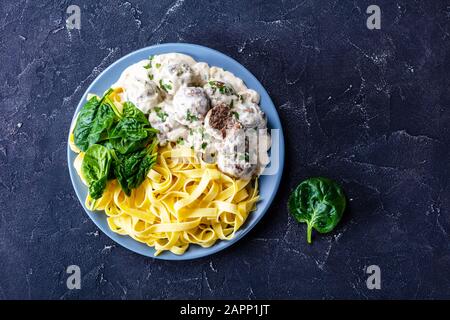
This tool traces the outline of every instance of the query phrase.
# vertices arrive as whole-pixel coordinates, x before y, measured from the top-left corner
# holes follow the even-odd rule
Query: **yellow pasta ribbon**
[[[219,240],[230,240],[243,225],[251,211],[256,210],[256,204],[259,199],[257,179],[249,180],[240,180],[223,173],[219,170],[215,164],[206,163],[197,158],[194,152],[189,148],[169,144],[159,149],[157,162],[149,172],[145,181],[127,197],[116,180],[109,181],[102,197],[94,202],[88,197],[85,204],[91,209],[102,211],[107,215],[107,222],[112,231],[122,235],[127,235],[138,241],[155,248],[155,256],[167,250],[178,255],[183,254],[192,243],[206,248],[213,245]],[[75,160],[74,166],[81,177],[81,165],[84,154],[80,153]]]

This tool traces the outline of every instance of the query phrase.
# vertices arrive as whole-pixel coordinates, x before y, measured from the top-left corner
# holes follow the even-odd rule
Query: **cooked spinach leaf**
[[[81,168],[82,174],[86,181],[89,185],[89,193],[92,199],[97,199],[101,197],[106,186],[110,169],[111,163],[111,156],[109,151],[106,147],[96,144],[92,144],[87,150],[84,156]]]
[[[299,184],[291,194],[288,201],[288,207],[290,212],[299,222],[307,224],[307,242],[311,243],[312,228],[321,233],[327,233],[333,230],[341,219],[346,206],[346,198],[340,186],[335,182],[327,178],[319,177],[308,179]]]

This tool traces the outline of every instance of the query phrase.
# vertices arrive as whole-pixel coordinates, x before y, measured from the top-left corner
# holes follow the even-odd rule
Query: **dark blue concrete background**
[[[450,3],[446,1],[380,1],[197,1],[189,0],[165,1],[23,1],[1,0],[0,8],[0,298],[116,298],[164,299],[169,298],[363,298],[450,298],[450,214],[449,155],[450,137]],[[287,148],[287,159],[283,181],[274,204],[259,225],[235,246],[211,257],[189,262],[165,262],[139,256],[122,248],[100,233],[84,212],[73,191],[66,163],[66,139],[71,118],[81,95],[100,72],[120,57],[142,47],[164,42],[184,42],[200,44],[216,49],[236,59],[250,70],[265,86],[277,107],[285,129]],[[349,209],[338,229],[328,235],[315,237],[313,246],[305,242],[305,227],[296,223],[287,213],[286,202],[290,190],[303,178],[322,175],[336,179],[344,186],[349,199]],[[81,31],[65,29],[66,9],[71,3],[81,6],[82,22]],[[382,30],[371,31],[366,28],[366,7],[377,3],[382,9]],[[66,267],[72,264],[80,265],[82,273],[82,289],[71,291],[66,288]],[[367,290],[365,266],[380,265],[382,280],[382,290]]]

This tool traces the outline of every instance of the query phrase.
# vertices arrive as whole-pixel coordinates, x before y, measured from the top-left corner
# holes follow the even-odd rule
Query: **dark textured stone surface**
[[[365,27],[368,1],[259,1],[245,2],[180,0],[176,1],[5,1],[0,2],[0,209],[0,298],[250,298],[450,298],[449,196],[450,70],[450,9],[448,1],[375,1],[382,8],[382,30],[372,32]],[[262,82],[275,102],[285,128],[287,151],[285,174],[277,198],[266,216],[254,230],[236,245],[209,258],[185,262],[165,262],[139,256],[118,246],[96,229],[79,204],[69,179],[66,160],[66,137],[74,110],[82,94],[98,74],[119,57],[145,46],[165,42],[190,42],[214,48],[238,60]],[[285,204],[290,191],[301,179],[317,175],[329,176],[342,183],[350,200],[346,216],[335,232],[315,238],[313,245],[306,245],[304,226],[296,223],[287,213]],[[83,275],[81,291],[67,291],[65,268],[72,264],[80,265]],[[65,30],[66,9],[71,3],[81,6],[82,26],[80,31]],[[365,266],[379,264],[382,274],[382,290],[367,290]]]

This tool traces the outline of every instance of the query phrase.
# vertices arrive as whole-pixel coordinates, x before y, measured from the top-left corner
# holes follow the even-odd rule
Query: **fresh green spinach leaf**
[[[86,181],[89,185],[89,193],[92,199],[97,199],[101,197],[106,186],[110,169],[111,163],[111,156],[109,151],[106,147],[96,144],[92,144],[87,150],[84,156],[81,168],[82,174]]]
[[[148,127],[134,118],[130,118],[126,117],[126,118],[121,119],[109,134],[109,141],[112,147],[121,154],[125,154],[136,151],[145,147],[155,135],[155,129]]]
[[[146,125],[150,123],[144,113],[140,110],[132,103],[127,101],[123,105],[123,117],[135,118],[138,122],[140,122]]]
[[[125,155],[117,154],[114,155],[114,173],[117,178],[122,189],[128,197],[131,195],[131,190],[136,188],[144,181],[146,176],[151,168],[156,162],[157,153],[156,152],[156,148],[157,140],[155,139],[153,143],[148,146],[144,149]]]
[[[122,154],[125,154],[136,151],[145,147],[155,136],[158,130],[152,128],[146,116],[130,102],[125,102],[123,110],[123,116],[109,132],[109,142],[112,148]]]
[[[92,123],[94,122],[100,102],[97,97],[92,97],[83,107],[80,111],[78,115],[75,127],[73,132],[74,136],[74,141],[76,145],[80,150],[85,151],[89,148],[89,137],[91,130]]]
[[[327,233],[333,230],[341,219],[346,206],[346,198],[340,186],[335,182],[329,179],[321,177],[307,179],[299,184],[291,194],[288,201],[288,207],[290,212],[299,222],[307,224],[307,242],[311,243],[312,228],[321,233]]]
[[[117,116],[114,104],[109,101],[108,95],[111,93],[112,89],[110,89],[105,94],[101,100],[94,96],[85,104],[78,115],[75,127],[73,132],[74,136],[74,141],[76,145],[81,151],[85,151],[92,145],[98,143],[98,142],[107,138],[107,132],[113,124]]]
[[[107,131],[113,124],[115,120],[116,116],[114,112],[109,105],[105,104],[101,104],[98,108],[97,114],[92,125],[90,133],[88,139],[90,146],[108,138]]]
[[[117,178],[125,194],[130,195],[131,191],[142,183],[151,167],[156,161],[156,145],[158,141],[156,137],[157,130],[152,128],[146,116],[131,102],[124,102],[122,112],[119,112],[114,103],[109,97],[111,88],[102,99],[94,97],[85,104],[79,114],[74,131],[75,143],[85,154],[82,166],[82,173],[89,185],[89,194],[94,200],[101,197],[106,187],[107,180]]]

